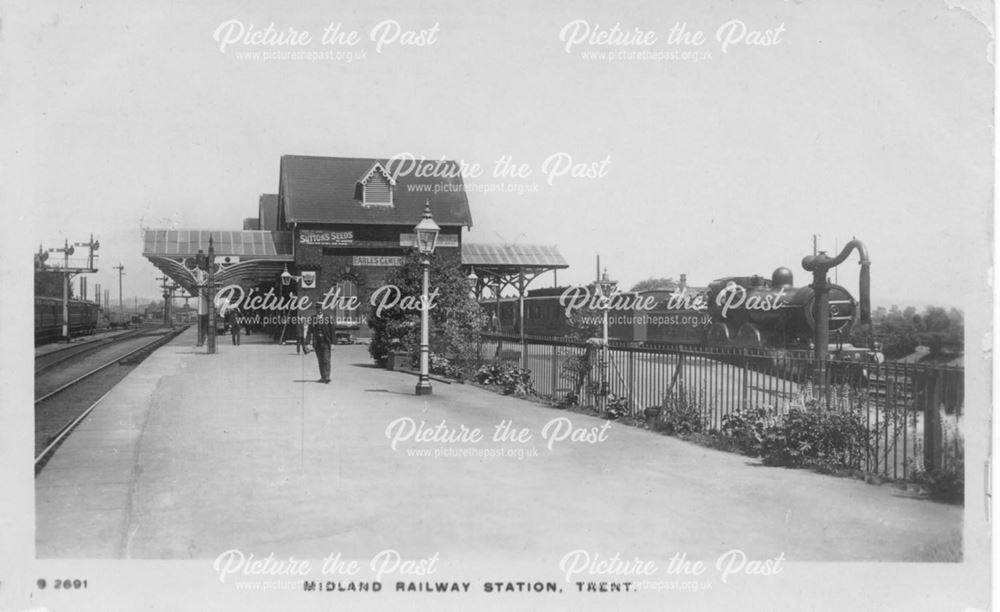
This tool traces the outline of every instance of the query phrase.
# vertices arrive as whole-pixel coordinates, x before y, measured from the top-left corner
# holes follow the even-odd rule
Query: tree
[[[630,291],[637,292],[655,290],[673,290],[678,288],[679,284],[671,278],[652,278],[652,277],[638,282],[633,285]]]
[[[947,310],[941,307],[928,306],[920,313],[913,306],[902,310],[894,304],[887,312],[884,308],[875,309],[872,319],[874,334],[882,343],[886,357],[896,359],[910,355],[919,345],[928,346],[932,357],[948,354],[964,352],[964,318],[960,310],[955,309]]]
[[[486,318],[477,301],[471,296],[467,279],[461,269],[458,253],[439,252],[430,257],[429,290],[435,295],[430,312],[430,345],[432,369],[438,373],[461,378],[469,376],[479,349],[474,334],[486,327]],[[377,364],[383,365],[392,351],[400,351],[409,354],[413,363],[419,359],[420,337],[420,310],[404,308],[403,299],[398,304],[379,313],[371,311],[367,321],[373,332],[368,351]],[[403,297],[415,297],[417,305],[422,292],[423,270],[419,253],[414,248],[404,258],[403,265],[397,268],[387,279],[386,284],[395,286]]]

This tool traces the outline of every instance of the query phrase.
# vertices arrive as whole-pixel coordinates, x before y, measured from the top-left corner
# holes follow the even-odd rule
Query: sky
[[[243,218],[256,215],[259,194],[276,192],[281,154],[384,158],[403,153],[481,165],[483,176],[466,178],[473,221],[465,241],[557,245],[571,266],[558,277],[560,284],[590,282],[596,254],[624,287],[646,278],[686,274],[693,285],[730,275],[768,274],[779,265],[793,269],[797,285],[809,281],[799,262],[814,246],[830,251],[856,236],[871,252],[873,301],[878,304],[965,306],[988,295],[992,219],[992,36],[988,9],[951,8],[947,2],[734,0],[730,2],[478,3],[302,2],[292,6],[256,2],[42,3],[6,10],[0,31],[9,58],[0,67],[0,78],[19,85],[0,92],[5,118],[5,197],[23,203],[5,228],[5,276],[24,284],[32,250],[99,238],[99,270],[88,282],[117,290],[116,264],[125,265],[124,295],[155,297],[160,273],[142,257],[142,228],[241,229]],[[314,40],[297,47],[222,41],[239,27],[264,29],[271,23],[277,32],[308,31]],[[341,52],[341,59],[247,58],[244,52]],[[354,46],[320,44],[325,28],[359,33]],[[531,170],[527,177],[495,176],[495,163],[504,157]],[[857,294],[857,255],[836,272],[839,282]],[[577,170],[560,175],[552,166],[570,160]],[[718,36],[738,35],[742,26],[748,34],[725,46]],[[683,26],[689,44],[669,40]],[[637,59],[629,53],[660,53],[657,58]]]

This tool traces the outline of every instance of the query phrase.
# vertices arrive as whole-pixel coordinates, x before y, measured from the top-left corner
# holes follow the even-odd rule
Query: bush
[[[808,411],[792,409],[776,423],[764,428],[760,449],[760,454],[765,465],[796,467],[810,466],[826,470],[857,467],[869,443],[869,433],[860,410],[840,412],[820,410]]]
[[[778,419],[770,414],[766,408],[754,408],[752,409],[740,409],[733,413],[724,415],[721,422],[720,436],[727,445],[735,448],[744,454],[754,457],[762,456],[763,444],[769,428],[773,428],[776,424]]]
[[[629,402],[628,398],[611,394],[609,394],[606,406],[607,406],[606,411],[605,418],[609,420],[616,420],[622,417],[630,414]]]
[[[682,388],[677,392],[671,393],[664,398],[660,416],[653,426],[655,430],[664,432],[672,435],[702,433],[706,427],[706,420],[702,406],[695,396],[686,392]]]
[[[558,356],[561,362],[560,372],[559,375],[561,380],[568,382],[571,386],[571,394],[578,399],[586,383],[587,378],[590,373],[591,367],[591,362],[589,350],[583,353],[575,352],[571,353],[565,349],[560,349]]]
[[[475,333],[484,328],[486,319],[476,300],[469,296],[468,282],[461,269],[461,262],[457,253],[438,252],[432,256],[429,270],[430,290],[438,292],[430,313],[430,351],[449,361],[452,374],[444,374],[457,378],[469,377],[478,355],[478,347]],[[378,317],[373,309],[369,314],[367,322],[372,331],[368,352],[377,364],[384,365],[390,351],[403,350],[415,358],[420,348],[420,313],[397,305],[383,311]],[[393,270],[385,284],[394,285],[406,296],[420,296],[422,292],[423,269],[420,256],[414,249],[404,257],[403,265]]]
[[[931,499],[956,504],[964,504],[964,461],[960,461],[944,469],[931,471],[917,470],[912,473],[912,479],[926,488]]]
[[[568,408],[578,406],[580,402],[579,395],[574,391],[570,391],[556,401],[556,406],[560,408]]]
[[[531,377],[531,371],[513,365],[509,363],[497,361],[483,366],[475,373],[475,380],[481,384],[492,385],[501,387],[504,394],[509,395],[525,396],[535,394]]]
[[[429,353],[429,371],[431,373],[459,380],[464,380],[464,369],[449,359],[437,353]]]

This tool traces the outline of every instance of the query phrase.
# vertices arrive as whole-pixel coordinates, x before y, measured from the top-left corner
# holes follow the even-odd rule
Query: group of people
[[[313,315],[301,318],[297,325],[296,336],[296,354],[310,353],[310,345],[316,354],[320,375],[319,381],[328,385],[331,381],[331,359],[332,347],[336,340],[336,330],[334,318],[324,314],[320,305],[316,304]],[[232,343],[235,347],[240,345],[240,319],[235,308],[226,312],[226,317],[230,330]]]

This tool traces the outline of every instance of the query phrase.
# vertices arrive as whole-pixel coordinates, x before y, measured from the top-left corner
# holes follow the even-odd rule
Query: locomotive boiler
[[[759,276],[721,278],[709,284],[707,292],[707,308],[712,322],[706,333],[705,343],[712,345],[732,345],[752,347],[810,348],[816,329],[816,293],[811,286],[794,287],[793,273],[787,268],[780,267],[773,272],[770,279]],[[848,340],[860,307],[847,289],[839,285],[829,284],[829,304],[828,317],[831,342],[842,344]]]

